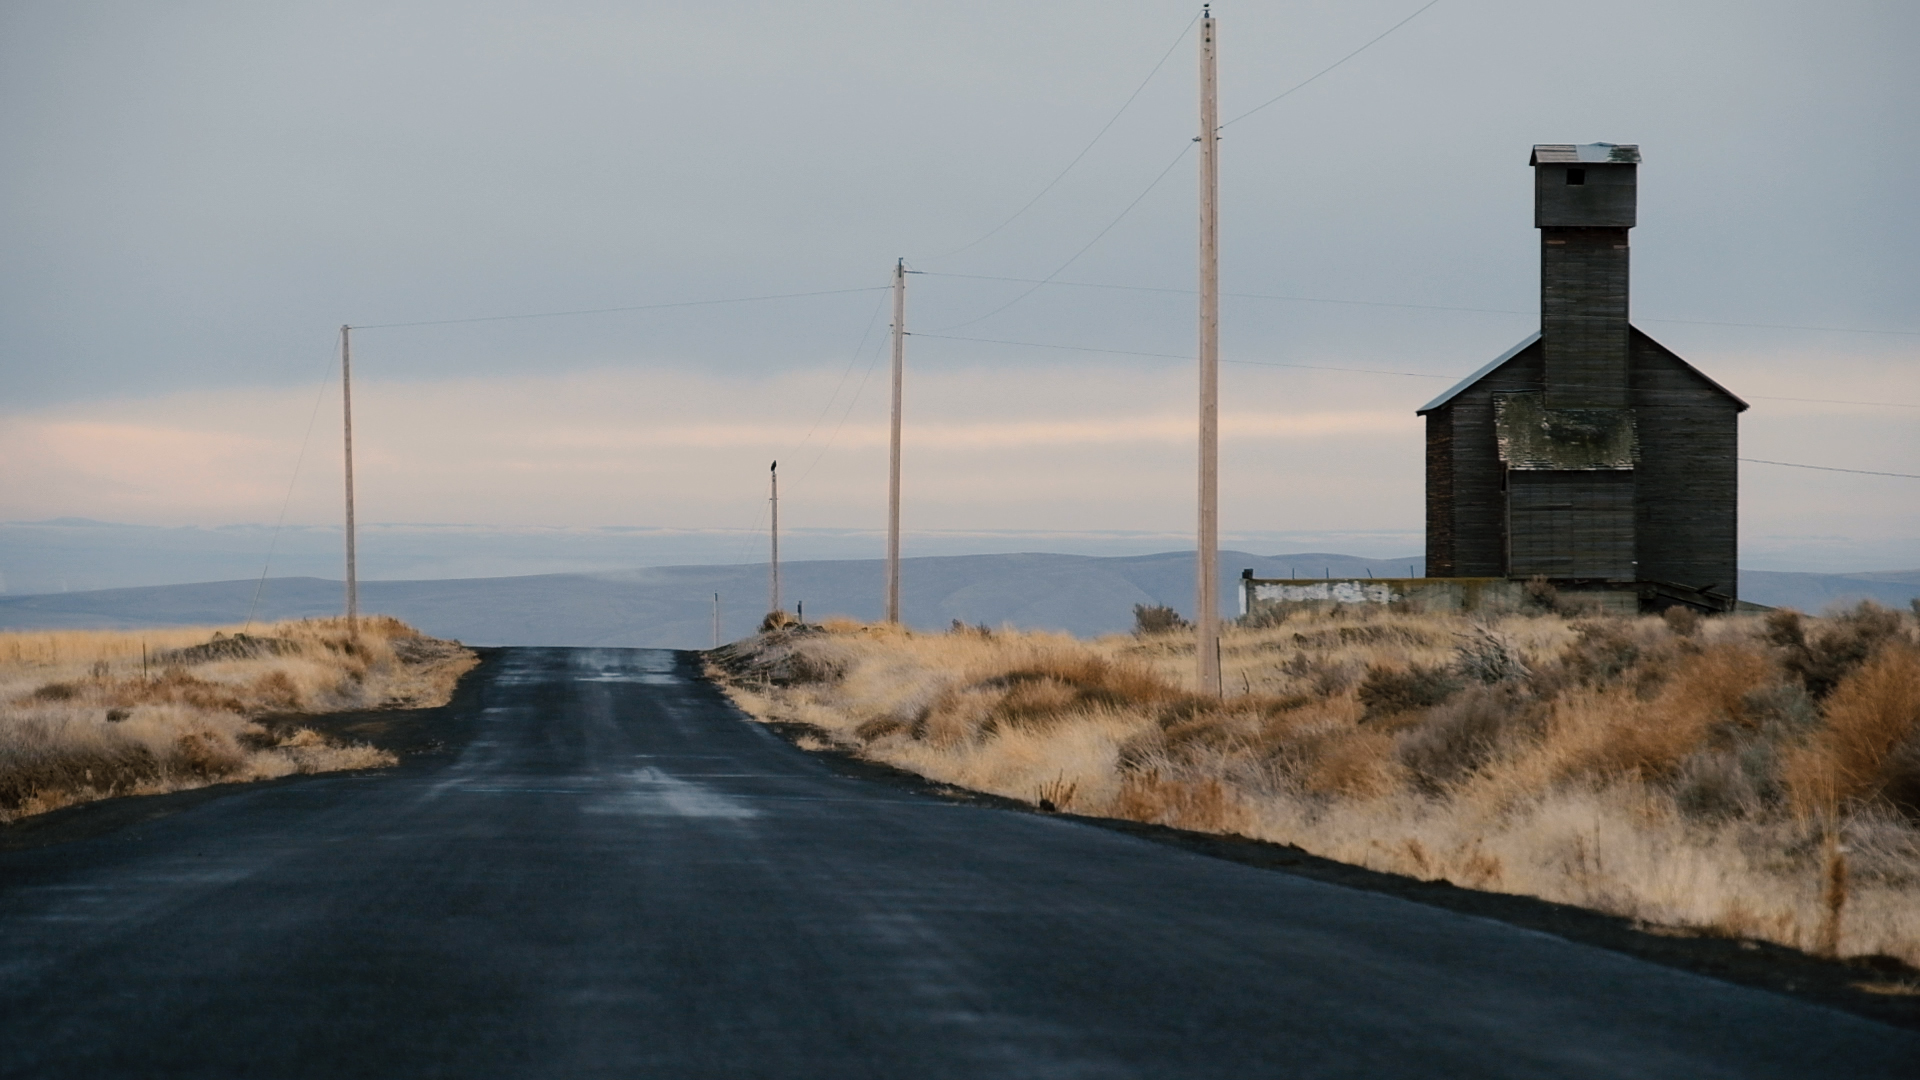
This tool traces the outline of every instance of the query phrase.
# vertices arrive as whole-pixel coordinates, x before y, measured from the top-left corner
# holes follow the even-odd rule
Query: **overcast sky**
[[[870,529],[885,511],[884,293],[891,263],[910,264],[907,483],[908,530],[1181,531],[1191,522],[1194,244],[1195,5],[1158,2],[940,3],[105,3],[10,0],[0,6],[0,457],[0,520],[77,516],[155,524],[336,520],[339,502],[337,328],[814,292],[785,300],[356,331],[356,411],[363,520],[750,530],[761,521],[766,462],[785,462],[784,523]],[[1920,199],[1919,6],[1903,0],[1442,1],[1288,98],[1227,125],[1222,146],[1224,528],[1236,535],[1372,537],[1382,556],[1421,548],[1421,404],[1537,327],[1538,250],[1526,153],[1533,142],[1634,142],[1644,153],[1632,275],[1635,322],[1755,406],[1741,421],[1744,457],[1920,474]],[[1743,563],[1778,568],[1860,569],[1920,565],[1920,481],[1743,465]],[[1419,9],[1424,0],[1237,3],[1219,3],[1222,117],[1236,118],[1334,63]],[[1139,95],[1057,186],[998,232],[1086,146],[1139,87]]]

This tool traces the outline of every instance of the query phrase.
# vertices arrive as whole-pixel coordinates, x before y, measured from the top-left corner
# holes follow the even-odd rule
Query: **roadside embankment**
[[[822,742],[941,781],[1068,812],[1269,840],[1370,869],[1568,903],[1639,920],[1658,933],[1762,939],[1824,955],[1889,956],[1920,966],[1920,628],[1913,617],[1865,605],[1838,617],[1612,618],[1521,612],[1480,619],[1369,608],[1280,612],[1263,626],[1230,628],[1222,644],[1228,694],[1217,701],[1190,693],[1193,641],[1183,630],[1081,641],[1062,636],[960,627],[939,635],[841,621],[775,630],[710,653],[714,672],[741,708],[763,720],[809,724]],[[1878,992],[1920,994],[1910,976],[1894,976]]]
[[[352,635],[343,619],[308,620],[263,626],[250,633],[197,628],[129,631],[0,632],[0,822],[112,796],[161,793],[221,783],[394,764],[393,754],[367,745],[331,740],[286,716],[383,707],[427,707],[443,704],[476,657],[457,643],[427,637],[396,619],[363,618]],[[271,727],[256,721],[271,714]]]

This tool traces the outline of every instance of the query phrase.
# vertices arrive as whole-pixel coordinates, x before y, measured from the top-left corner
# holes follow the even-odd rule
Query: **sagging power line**
[[[885,290],[885,286],[866,287],[751,296],[601,308],[460,318],[372,324],[356,324],[351,328],[360,330],[417,327],[566,317],[778,300],[858,293]]]
[[[1498,309],[1475,307],[1237,292],[1221,292],[1222,297],[1326,304],[1538,317],[1538,310]],[[1756,323],[1722,320],[1700,320],[1636,316],[1636,321],[1673,324],[1901,336],[1920,336],[1920,331],[1892,329]],[[1080,282],[987,275],[978,275],[921,271],[929,276],[1081,288],[1193,295],[1195,290],[1117,284]]]
[[[1067,165],[1031,199],[1012,215],[973,241],[940,255],[930,257],[927,261],[938,261],[971,249],[1000,232],[1022,216],[1057,186],[1091,151],[1134,103],[1202,16],[1197,14],[1183,29],[1145,78],[1107,122]]]

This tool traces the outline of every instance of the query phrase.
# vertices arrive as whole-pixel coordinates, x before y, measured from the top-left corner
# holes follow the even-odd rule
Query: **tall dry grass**
[[[278,738],[254,720],[267,714],[312,713],[389,706],[426,706],[444,703],[475,657],[457,644],[425,637],[396,619],[364,618],[353,636],[341,619],[288,622],[262,628],[255,634],[196,628],[132,631],[0,632],[0,822],[94,799],[169,791],[215,783],[393,764],[393,755],[367,745],[335,745],[307,727]]]
[[[714,666],[736,701],[753,716],[810,723],[861,754],[941,780],[1071,811],[1270,839],[1375,869],[1572,903],[1691,932],[1763,938],[1808,950],[1894,955],[1920,965],[1920,631],[1912,618],[1867,606],[1835,617],[1585,618],[1526,611],[1481,620],[1369,608],[1296,612],[1225,632],[1222,664],[1229,693],[1218,701],[1190,693],[1193,639],[1184,629],[1083,642],[1065,636],[963,628],[932,635],[842,621],[770,632],[714,653]]]

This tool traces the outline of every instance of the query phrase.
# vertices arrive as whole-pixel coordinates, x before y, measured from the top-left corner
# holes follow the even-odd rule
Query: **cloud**
[[[887,429],[882,388],[823,369],[764,379],[725,377],[684,369],[600,370],[539,376],[364,382],[355,386],[357,481],[366,520],[726,527],[758,511],[768,460],[783,459],[792,523],[839,527],[861,524],[881,507]],[[1193,394],[1185,365],[1147,370],[1086,366],[1037,372],[975,367],[912,374],[905,439],[909,498],[947,528],[1159,528],[1188,516],[1195,421],[1184,404]],[[0,417],[0,442],[23,467],[8,472],[0,496],[24,517],[85,516],[166,524],[271,519],[292,485],[295,519],[320,523],[338,515],[338,396],[317,401],[310,391],[254,389],[185,393]],[[1311,396],[1286,410],[1261,399],[1227,403],[1221,423],[1226,460],[1251,463],[1275,452],[1323,454],[1334,446],[1363,461],[1384,438],[1408,448],[1418,424],[1404,407],[1319,409]],[[1356,527],[1406,523],[1409,507]],[[1337,498],[1315,516],[1342,517]]]

